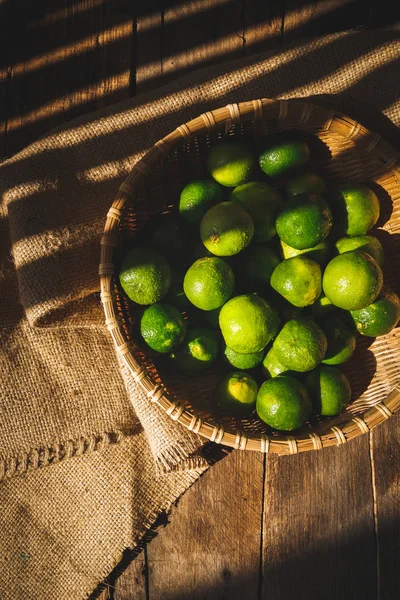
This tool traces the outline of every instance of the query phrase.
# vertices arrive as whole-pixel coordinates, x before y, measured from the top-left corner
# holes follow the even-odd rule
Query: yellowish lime
[[[233,202],[221,202],[207,211],[202,220],[200,226],[200,233],[201,239],[205,247],[213,254],[219,256],[231,256],[237,254],[249,245],[252,240],[254,232],[254,226],[252,218],[245,208],[239,203]]]
[[[227,346],[238,353],[247,354],[261,351],[276,334],[279,326],[279,318],[274,308],[265,300],[256,295],[243,295],[234,297],[230,300],[222,307],[219,318],[219,322],[223,337]]]
[[[383,281],[383,275],[380,267],[370,255],[360,251],[350,251],[339,255],[332,259],[328,264],[324,272],[322,285],[325,294],[334,305],[347,310],[357,310],[365,307],[375,301],[382,287]]]
[[[314,303],[321,293],[321,269],[318,263],[304,256],[297,256],[283,261],[274,269],[270,281],[271,286],[275,290],[296,307],[303,307],[308,306]]]

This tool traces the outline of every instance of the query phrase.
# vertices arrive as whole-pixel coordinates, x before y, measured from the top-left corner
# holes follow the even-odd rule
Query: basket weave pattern
[[[216,370],[197,376],[177,376],[164,371],[140,352],[131,338],[130,331],[135,318],[134,308],[120,292],[115,275],[120,256],[135,243],[136,234],[152,215],[171,211],[186,180],[204,175],[203,162],[208,148],[214,140],[225,135],[257,138],[269,133],[289,129],[313,135],[315,166],[330,183],[351,181],[371,183],[381,202],[380,236],[386,255],[385,284],[395,288],[400,278],[399,252],[400,228],[400,156],[377,134],[371,132],[355,121],[337,112],[299,101],[272,101],[264,99],[232,105],[205,113],[183,125],[158,142],[135,166],[120,188],[108,214],[101,242],[101,260],[99,269],[102,301],[108,329],[113,338],[116,350],[136,381],[145,390],[150,402],[156,403],[174,420],[210,440],[238,449],[289,454],[341,444],[368,431],[393,415],[400,407],[400,333],[398,329],[377,339],[369,346],[370,338],[359,338],[356,353],[344,370],[349,377],[353,390],[353,402],[343,414],[330,419],[313,418],[305,427],[289,436],[274,432],[256,418],[235,419],[219,413],[213,405],[213,395],[219,375]]]

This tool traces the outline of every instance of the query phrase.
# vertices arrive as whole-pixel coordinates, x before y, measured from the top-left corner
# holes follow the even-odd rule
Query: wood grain
[[[368,436],[364,435],[345,446],[306,453],[301,455],[279,458],[271,455],[267,460],[264,512],[262,599],[299,597],[300,598],[332,600],[358,598],[369,599],[376,598],[376,554],[373,509],[372,478],[369,455]]]
[[[225,458],[204,475],[183,497],[171,515],[170,523],[148,547],[149,571],[149,595],[151,599],[176,600],[185,598],[195,600],[207,598],[257,599],[260,549],[260,538],[262,514],[263,456],[250,453],[235,452]]]
[[[110,600],[144,600],[148,600],[147,595],[148,584],[147,571],[147,560],[146,551],[142,551],[128,566],[121,575],[116,578],[113,578],[110,589]],[[106,598],[103,600],[109,600]]]
[[[7,80],[7,69],[1,69],[0,72],[0,163],[7,155],[7,114],[6,110],[7,104],[7,93],[8,89]]]
[[[378,586],[377,597],[381,600],[391,600],[399,596],[400,584],[400,573],[398,559],[400,544],[400,418],[396,416],[372,431],[371,434],[372,440],[371,447],[373,462],[373,477],[375,500],[377,538],[378,546]]]
[[[325,34],[351,29],[356,29],[364,26],[368,23],[369,9],[368,3],[363,0],[318,0],[317,2],[301,3],[297,0],[285,0],[284,33],[284,42],[291,42],[296,41],[305,37],[316,37]]]
[[[268,50],[281,45],[283,40],[284,14],[284,4],[282,0],[271,0],[267,2],[261,2],[258,0],[246,0],[245,9],[245,24],[244,37],[245,41],[244,50],[245,55],[250,55],[255,52]]]
[[[52,127],[77,116],[128,96],[129,92],[132,31],[132,16],[118,0],[112,0],[99,7],[99,0],[82,0],[78,15],[75,4],[72,0],[63,8],[58,9],[58,19],[53,19],[56,11],[43,13],[27,12],[22,20],[19,3],[12,4],[13,10],[10,16],[10,50],[12,57],[8,90],[8,144],[10,155]],[[26,54],[27,45],[31,51]]]
[[[0,3],[0,163],[7,155],[7,146],[8,94],[8,79],[10,55],[8,41],[9,41],[8,37],[1,26],[2,22],[6,22],[9,17],[9,8],[8,4],[2,5]]]
[[[400,5],[398,2],[394,3],[390,0],[381,0],[378,2],[373,0],[369,2],[369,11],[368,26],[372,28],[385,28],[399,30],[400,28]]]
[[[163,67],[162,61],[163,39],[163,14],[162,3],[157,0],[149,3],[147,14],[137,16],[136,23],[135,43],[132,57],[133,59],[132,69],[136,69],[135,80],[136,80],[135,93],[140,93],[154,88],[154,81],[162,79]]]
[[[167,80],[199,67],[219,62],[228,58],[241,57],[243,49],[243,8],[241,0],[191,0],[190,2],[174,5],[165,9],[163,27],[163,78]]]

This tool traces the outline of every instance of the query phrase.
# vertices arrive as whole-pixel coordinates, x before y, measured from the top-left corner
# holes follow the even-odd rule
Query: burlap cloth
[[[153,143],[174,128],[202,112],[229,103],[263,97],[312,97],[314,102],[338,108],[359,119],[395,143],[400,121],[400,102],[398,96],[400,41],[396,31],[336,35],[193,73],[167,87],[74,122],[44,137],[0,167],[1,210],[0,215],[0,323],[1,327],[0,398],[0,597],[5,600],[85,599],[118,562],[125,547],[134,547],[162,509],[167,509],[208,466],[201,454],[201,440],[168,419],[144,398],[126,372],[121,374],[103,319],[98,294],[99,241],[108,207],[119,184],[135,162]]]

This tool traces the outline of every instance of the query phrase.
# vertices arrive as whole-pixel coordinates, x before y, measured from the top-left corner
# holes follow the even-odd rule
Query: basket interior
[[[117,266],[125,252],[136,244],[138,234],[152,216],[165,213],[175,213],[181,189],[191,179],[208,177],[205,162],[208,148],[219,138],[227,136],[251,138],[257,144],[265,135],[284,130],[299,130],[308,137],[311,153],[310,168],[319,173],[332,185],[342,182],[357,182],[368,183],[378,195],[381,205],[381,216],[373,232],[383,245],[386,257],[384,271],[385,284],[399,293],[400,271],[399,261],[400,205],[400,184],[394,172],[385,172],[382,166],[371,153],[360,151],[353,142],[331,132],[321,131],[306,125],[296,127],[281,121],[265,121],[250,121],[231,128],[227,133],[223,131],[212,135],[194,136],[156,164],[150,177],[143,178],[136,191],[136,195],[126,207],[120,227],[119,245],[115,252],[114,261]],[[258,419],[256,415],[238,419],[221,414],[215,405],[214,396],[216,386],[221,374],[221,367],[217,366],[199,375],[173,373],[164,359],[154,359],[142,353],[132,336],[132,330],[139,311],[134,304],[127,300],[115,279],[116,306],[128,341],[132,342],[135,355],[145,366],[154,383],[161,383],[169,396],[177,400],[212,424],[222,425],[226,431],[242,430],[249,435],[278,435]],[[399,328],[387,335],[376,339],[358,336],[356,353],[343,369],[349,378],[352,388],[352,402],[341,415],[331,418],[314,417],[304,426],[305,430],[321,434],[334,425],[342,424],[385,398],[399,378],[400,370],[400,359]]]

